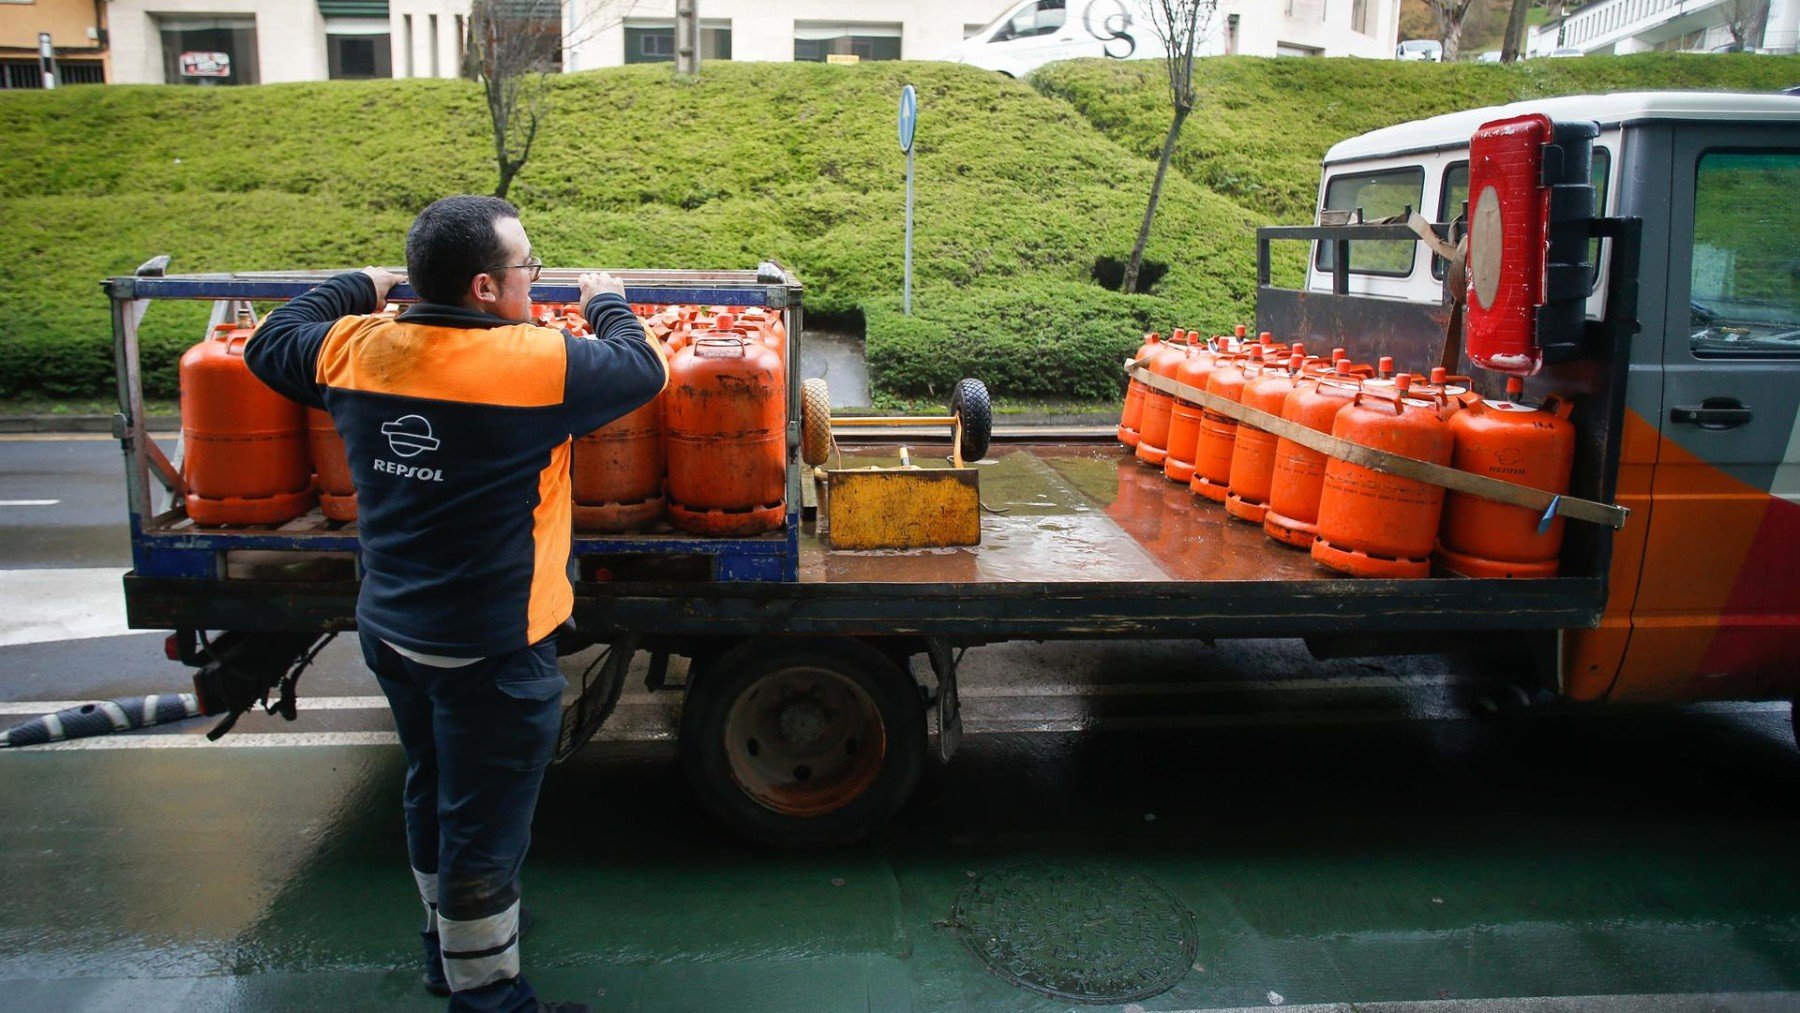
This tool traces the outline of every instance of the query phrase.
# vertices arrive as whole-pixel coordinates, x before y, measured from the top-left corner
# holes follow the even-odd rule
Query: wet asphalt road
[[[1470,716],[1470,664],[1456,659],[1315,662],[1295,643],[1112,642],[977,648],[964,663],[966,745],[949,765],[935,766],[896,822],[865,844],[817,856],[761,853],[729,841],[695,807],[672,756],[676,693],[651,697],[634,685],[601,740],[548,778],[525,887],[539,924],[526,944],[526,970],[548,995],[585,999],[601,1010],[1072,1009],[987,971],[954,925],[959,902],[983,877],[1025,862],[1055,862],[1142,878],[1193,915],[1193,961],[1170,990],[1135,1004],[1145,1011],[1425,1001],[1445,1009],[1574,1008],[1520,998],[1585,996],[1584,1009],[1800,1009],[1800,765],[1784,708],[1763,705],[1660,711],[1550,707],[1487,720]],[[248,717],[222,746],[202,746],[193,725],[78,747],[0,754],[0,1008],[30,1010],[435,1009],[414,983],[416,901],[405,868],[397,803],[401,770],[389,723],[351,644],[333,644],[306,678],[299,721]],[[49,702],[185,689],[186,670],[161,658],[161,634],[124,631],[115,578],[127,564],[118,449],[110,441],[7,441],[0,449],[0,723],[21,720]]]

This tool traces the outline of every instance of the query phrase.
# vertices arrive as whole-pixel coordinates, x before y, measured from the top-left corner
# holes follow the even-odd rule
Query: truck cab
[[[1800,100],[1764,94],[1634,93],[1538,100],[1441,116],[1364,134],[1333,146],[1323,159],[1317,207],[1375,219],[1414,209],[1436,222],[1452,222],[1467,213],[1469,138],[1484,123],[1526,113],[1600,124],[1592,165],[1599,214],[1643,220],[1637,308],[1641,329],[1630,344],[1616,485],[1618,503],[1633,510],[1628,525],[1614,536],[1605,613],[1598,629],[1562,633],[1562,692],[1575,699],[1654,700],[1793,698],[1800,689],[1800,469],[1800,208]],[[1414,242],[1350,243],[1348,289],[1354,295],[1442,306],[1446,262]],[[1331,291],[1334,249],[1318,242],[1307,261],[1307,292]],[[1597,239],[1593,262],[1600,268],[1586,309],[1593,320],[1605,313],[1606,257]]]

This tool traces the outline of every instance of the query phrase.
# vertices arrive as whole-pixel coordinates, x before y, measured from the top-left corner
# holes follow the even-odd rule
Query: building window
[[[430,54],[429,61],[431,77],[440,77],[440,59],[439,16],[431,13],[428,20],[428,31],[427,42]]]
[[[256,84],[260,81],[255,21],[253,17],[215,17],[211,18],[165,17],[159,19],[166,84],[218,85]]]
[[[326,18],[325,23],[328,76],[332,79],[392,78],[392,44],[388,21],[369,18]]]
[[[405,73],[405,77],[410,78],[416,76],[415,71],[413,16],[409,14],[402,17],[403,35],[402,39]]]
[[[1351,26],[1354,31],[1366,35],[1374,35],[1374,10],[1370,0],[1352,0]]]
[[[25,89],[41,89],[43,85],[42,73],[37,59],[23,60],[0,60],[0,90]],[[56,62],[56,70],[59,86],[82,84],[104,84],[104,67],[100,62],[92,60],[72,60],[60,58]]]
[[[1321,48],[1278,42],[1276,48],[1276,57],[1316,57],[1324,55]]]
[[[794,60],[806,62],[825,62],[829,56],[853,56],[861,60],[897,60],[901,58],[901,24],[852,24],[809,22],[795,22]]]
[[[625,41],[625,64],[673,62],[676,54],[674,21],[662,20],[634,20],[624,25]],[[702,20],[700,26],[700,55],[702,62],[713,60],[728,60],[732,58],[730,20]]]

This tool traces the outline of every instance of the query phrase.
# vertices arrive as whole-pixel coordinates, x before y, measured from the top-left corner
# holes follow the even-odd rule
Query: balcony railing
[[[1562,45],[1586,49],[1608,42],[1633,36],[1679,17],[1718,6],[1727,0],[1603,0],[1586,6],[1566,17],[1563,24]]]

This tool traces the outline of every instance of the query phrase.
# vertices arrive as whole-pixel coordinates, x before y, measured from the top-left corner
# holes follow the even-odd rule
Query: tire
[[[892,817],[915,789],[926,754],[927,736],[922,696],[915,681],[874,646],[851,639],[764,638],[735,647],[706,668],[689,688],[680,726],[680,761],[701,806],[737,836],[756,845],[792,849],[832,847],[860,840]]]
[[[984,457],[990,444],[992,428],[992,415],[990,398],[986,387],[979,379],[966,378],[959,381],[954,389],[950,404],[950,414],[961,417],[963,425],[961,452],[965,462],[979,461]]]
[[[829,459],[832,443],[829,388],[826,380],[822,378],[810,378],[803,381],[802,390],[802,460],[811,467],[824,464]]]

